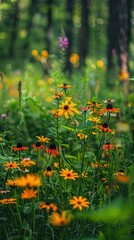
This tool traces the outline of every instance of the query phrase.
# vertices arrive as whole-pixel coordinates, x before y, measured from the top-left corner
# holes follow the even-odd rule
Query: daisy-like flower
[[[56,100],[58,99],[58,100],[62,98],[64,95],[64,93],[62,92],[57,91],[53,91],[54,96],[52,98]]]
[[[38,142],[45,143],[49,143],[49,141],[50,139],[46,137],[42,136],[36,136],[36,137],[38,140]]]
[[[4,164],[6,168],[6,170],[11,169],[15,169],[19,168],[18,163],[14,162],[10,161],[12,162],[6,162],[8,163]]]
[[[25,187],[29,188],[34,187],[38,187],[42,185],[41,182],[40,177],[38,175],[30,174],[25,175],[27,176],[22,176],[14,181],[16,181],[16,186],[21,187]]]
[[[5,198],[7,199],[2,199],[0,200],[0,204],[6,205],[15,204],[16,204],[16,199],[14,198]]]
[[[100,124],[100,118],[99,117],[95,117],[91,116],[86,120],[90,120],[88,121],[98,124]]]
[[[96,101],[88,101],[87,103],[90,108],[96,108],[94,107],[100,108],[102,104]]]
[[[77,136],[82,140],[82,139],[86,139],[88,136],[84,134],[79,132],[78,134],[77,132]]]
[[[63,101],[59,107],[58,112],[59,110],[59,115],[60,113],[63,117],[63,114],[67,120],[69,117],[69,115],[74,116],[75,112],[77,114],[79,114],[79,112],[77,108],[75,108],[76,104],[71,101],[67,101],[69,100],[67,98],[64,103]]]
[[[73,209],[74,209],[78,208],[81,212],[83,208],[84,207],[89,208],[90,201],[89,203],[86,198],[84,198],[81,196],[78,197],[74,196],[70,201],[69,199],[69,204],[72,205],[73,205]]]
[[[48,212],[52,210],[52,211],[56,212],[54,211],[57,211],[58,207],[54,204],[50,202],[46,201],[47,202],[43,202],[39,204],[39,209],[44,209]]]
[[[23,199],[27,199],[36,198],[37,196],[38,191],[37,190],[26,188],[28,189],[24,189],[24,190],[21,194],[21,198]]]
[[[53,117],[58,118],[62,116],[59,112],[59,111],[54,109],[50,112],[52,113]]]
[[[107,123],[106,122],[102,124],[103,125],[98,128],[101,130],[101,131],[106,133],[107,132],[112,133],[113,131],[113,130],[109,128]]]
[[[28,150],[28,147],[23,146],[21,143],[16,144],[18,145],[12,147],[12,151],[16,152],[17,151],[23,151]]]
[[[43,173],[44,176],[52,176],[53,175],[53,171],[51,166],[48,166],[44,172]]]
[[[101,167],[103,166],[97,162],[95,163],[96,162],[92,162],[91,165],[92,168],[96,168]]]
[[[8,179],[6,183],[6,185],[12,187],[16,187],[16,180]]]
[[[59,84],[58,87],[63,89],[65,91],[70,88],[72,87],[72,86],[65,83],[63,84]]]
[[[114,108],[112,104],[112,102],[108,102],[106,106],[106,108],[104,108],[100,109],[100,113],[106,113],[104,112],[112,113],[116,113],[120,111],[119,108]]]
[[[54,165],[55,168],[59,168],[59,163],[57,162],[55,162]]]
[[[46,153],[50,155],[50,157],[55,157],[60,154],[56,147],[57,146],[53,143],[49,145],[49,147],[44,149]]]
[[[102,149],[106,151],[113,150],[114,149],[114,145],[109,143],[107,143],[103,145],[102,148]]]
[[[57,213],[58,212],[53,212],[49,219],[50,224],[54,225],[55,226],[62,227],[70,223],[72,219],[72,214],[70,212],[66,211],[62,211],[61,214]]]
[[[32,146],[34,150],[34,151],[43,150],[44,148],[43,144],[42,146],[40,142],[36,142],[38,143],[32,145]]]
[[[69,170],[66,168],[67,169],[62,169],[60,172],[60,176],[64,177],[64,180],[70,179],[73,180],[77,180],[75,179],[79,177],[78,174],[73,172],[73,170]]]
[[[36,165],[36,163],[29,158],[25,158],[20,162],[21,166],[26,167],[30,167]]]
[[[125,69],[121,69],[119,76],[119,80],[124,81],[129,79],[129,74],[127,70]]]

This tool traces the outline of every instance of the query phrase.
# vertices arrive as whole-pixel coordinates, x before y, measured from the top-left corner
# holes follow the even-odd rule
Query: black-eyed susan
[[[52,113],[53,117],[58,118],[62,116],[59,112],[59,111],[54,109],[50,112]]]
[[[44,149],[45,152],[51,156],[49,157],[55,157],[59,155],[60,154],[55,144],[53,143],[49,145],[49,147]]]
[[[108,123],[106,122],[104,123],[100,126],[99,127],[100,130],[105,133],[112,133],[114,131],[108,127]]]
[[[66,90],[72,87],[71,85],[65,83],[63,84],[59,84],[58,87],[61,88],[66,92]]]
[[[36,165],[36,163],[29,158],[25,158],[20,162],[21,166],[26,167],[30,167]]]
[[[12,147],[12,151],[16,152],[19,151],[23,151],[28,150],[28,147],[24,146],[20,143],[16,144],[18,145]]]
[[[72,171],[74,170],[69,170],[66,168],[67,169],[62,169],[60,172],[60,176],[64,177],[64,180],[71,179],[72,180],[76,180],[76,178],[80,177],[77,175],[79,174]]]
[[[57,91],[53,91],[54,96],[52,98],[56,100],[60,100],[64,95],[64,93],[62,92]]]
[[[88,106],[89,107],[91,108],[89,109],[99,108],[103,105],[99,102],[92,100],[94,101],[89,101],[87,102]]]
[[[42,136],[36,136],[36,137],[38,140],[38,142],[43,143],[49,143],[50,139],[50,138]]]
[[[111,101],[107,102],[106,107],[101,109],[100,108],[100,113],[103,113],[101,114],[106,113],[117,113],[121,110],[118,108],[113,107],[112,101],[110,102]]]
[[[53,171],[51,166],[48,166],[44,172],[43,173],[44,176],[52,176],[53,175]]]
[[[107,143],[103,145],[102,148],[102,149],[106,151],[113,150],[114,149],[114,145],[109,143]]]
[[[51,211],[55,211],[53,212],[57,211],[58,207],[54,204],[48,201],[44,202],[43,202],[39,204],[39,209],[44,209],[48,212]]]
[[[38,143],[32,145],[32,146],[35,152],[36,151],[43,150],[44,148],[44,147],[40,142],[36,142]]]
[[[62,227],[69,224],[71,222],[72,218],[72,214],[70,212],[66,211],[62,211],[61,214],[57,212],[53,212],[49,219],[50,224],[54,225],[55,226]]]
[[[78,110],[75,106],[77,105],[71,101],[70,102],[67,98],[64,103],[63,101],[61,104],[62,105],[60,105],[58,110],[60,115],[65,116],[66,119],[70,118],[69,117],[69,115],[74,116],[75,112],[76,114],[80,114]]]
[[[26,189],[25,188],[21,194],[21,198],[24,199],[30,199],[38,197],[37,196],[38,191],[31,188],[32,189],[27,188]]]
[[[6,205],[15,204],[16,204],[16,198],[5,198],[7,199],[2,199],[0,200],[0,204]]]
[[[81,139],[80,140],[86,139],[88,136],[87,135],[80,132],[78,134],[77,132],[77,136]]]
[[[19,167],[18,163],[14,162],[10,161],[12,162],[8,162],[4,164],[6,168],[6,170],[11,169],[18,169]]]
[[[91,122],[98,124],[100,124],[100,117],[95,117],[91,116],[86,119],[89,120]]]
[[[78,197],[74,196],[73,197],[70,201],[69,199],[69,204],[72,205],[73,205],[73,209],[74,209],[78,208],[81,212],[83,208],[83,207],[88,208],[89,208],[90,201],[89,203],[86,198],[84,198],[81,196]]]
[[[14,181],[16,181],[16,186],[21,187],[25,187],[29,188],[34,187],[38,187],[42,185],[41,182],[41,180],[39,176],[35,174],[31,174],[29,172],[26,176],[22,176]]]

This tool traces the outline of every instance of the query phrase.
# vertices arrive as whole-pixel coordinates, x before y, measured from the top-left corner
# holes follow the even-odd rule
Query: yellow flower
[[[43,175],[46,176],[52,176],[53,175],[53,171],[51,167],[52,166],[49,166],[45,169],[47,170],[43,172]]]
[[[78,179],[78,174],[73,172],[73,170],[69,170],[66,168],[67,169],[62,169],[60,172],[60,176],[63,176],[64,178],[64,180],[69,179],[76,180],[77,177]]]
[[[37,197],[37,193],[38,191],[37,190],[29,189],[24,189],[24,190],[21,195],[22,200],[23,199],[27,199],[36,198]]]
[[[18,163],[14,162],[7,162],[5,165],[5,166],[7,170],[10,169],[15,169],[19,168]]]
[[[8,205],[9,204],[16,204],[16,199],[14,198],[8,198],[6,199],[1,199],[0,202],[2,204]]]
[[[77,135],[82,141],[82,139],[86,139],[88,136],[82,133],[77,133]]]
[[[19,163],[24,167],[29,167],[35,165],[37,164],[33,161],[29,159],[31,158],[25,158]]]
[[[44,58],[48,58],[49,55],[47,50],[43,50],[41,53],[41,54]]]
[[[58,212],[53,212],[49,219],[49,221],[52,225],[60,227],[64,226],[70,223],[72,219],[72,214],[66,211],[62,211],[61,214],[57,213]]]
[[[59,84],[58,87],[64,89],[62,90],[67,90],[67,89],[72,87],[72,86],[65,83],[63,84]]]
[[[39,137],[41,136],[36,136],[36,137],[38,140],[38,142],[46,143],[50,143],[49,142],[50,139],[46,137],[43,136]]]
[[[100,124],[101,122],[100,123],[100,118],[90,116],[87,120],[89,120],[91,122]]]
[[[31,54],[33,54],[31,55],[35,57],[38,56],[38,50],[34,50],[36,49],[32,50]]]
[[[16,180],[8,179],[6,183],[7,186],[14,187],[16,186]]]
[[[28,188],[33,187],[37,187],[41,186],[41,181],[39,176],[32,174],[28,174],[25,176],[21,176],[20,178],[16,179],[16,185],[19,187],[30,187]]]
[[[102,60],[97,60],[97,62],[96,63],[99,68],[103,68],[104,66],[104,64]]]
[[[84,208],[83,207],[89,208],[89,204],[91,204],[86,200],[88,199],[84,198],[82,196],[76,197],[75,195],[70,201],[69,199],[69,204],[72,205],[73,205],[73,209],[74,209],[78,208],[80,211]]]
[[[63,101],[61,105],[60,105],[58,110],[60,115],[64,115],[67,120],[69,117],[69,115],[74,116],[74,113],[79,114],[80,114],[77,108],[75,108],[76,104],[71,101],[70,103],[66,100],[64,103]]]
[[[58,118],[62,116],[59,112],[59,111],[54,109],[50,112],[52,113],[53,117]]]

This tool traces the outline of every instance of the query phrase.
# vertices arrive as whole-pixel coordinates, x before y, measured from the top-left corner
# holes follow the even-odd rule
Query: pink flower
[[[65,50],[67,47],[68,49],[69,41],[67,37],[62,38],[64,37],[59,37],[58,40],[58,46],[61,50]]]

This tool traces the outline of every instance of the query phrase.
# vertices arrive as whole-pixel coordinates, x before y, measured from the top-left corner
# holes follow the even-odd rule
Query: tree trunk
[[[71,64],[69,60],[72,52],[72,48],[73,36],[73,12],[74,4],[74,0],[67,0],[66,5],[66,21],[65,34],[66,36],[69,40],[69,45],[67,49],[67,57],[66,55],[67,59],[66,68],[71,74],[72,67]]]
[[[11,19],[12,17],[12,27],[10,39],[9,44],[8,55],[12,57],[15,55],[15,48],[16,42],[18,31],[19,15],[19,0],[15,2],[14,5],[13,13]]]
[[[52,33],[52,10],[53,0],[47,0],[46,4],[47,8],[47,25],[45,27],[45,38],[46,48],[49,53],[51,52],[51,41],[52,35],[51,37]]]
[[[88,56],[88,51],[89,35],[89,27],[88,20],[90,8],[91,0],[81,0],[82,11],[81,16],[82,18],[81,23],[80,40],[80,64],[83,65],[85,61],[87,54]]]

